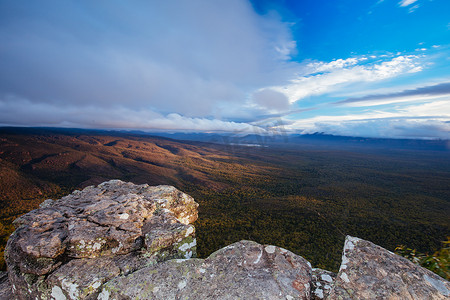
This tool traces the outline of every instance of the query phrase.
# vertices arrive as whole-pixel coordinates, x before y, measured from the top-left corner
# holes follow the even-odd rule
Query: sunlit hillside
[[[319,147],[296,145],[257,147],[246,147],[179,141],[149,136],[99,131],[31,129],[4,129],[0,131],[0,213],[2,248],[12,230],[11,220],[28,211],[37,208],[40,202],[48,198],[58,198],[76,189],[115,178],[138,183],[173,185],[191,195],[200,203],[199,218],[196,223],[199,255],[204,256],[234,241],[245,239],[282,246],[312,261],[315,266],[337,270],[344,236],[348,234],[370,240],[391,250],[400,244],[427,252],[434,252],[450,232],[450,221],[448,217],[450,206],[450,158],[447,151],[380,150],[365,152],[360,149],[325,150]]]

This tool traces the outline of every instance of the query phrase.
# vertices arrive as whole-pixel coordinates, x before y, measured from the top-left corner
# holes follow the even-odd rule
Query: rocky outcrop
[[[287,250],[275,246],[263,245],[250,241],[241,241],[219,250],[206,259],[174,260],[168,261],[144,268],[127,276],[118,277],[105,284],[98,299],[239,299],[309,299],[311,284],[311,268],[309,262]]]
[[[332,290],[328,298],[331,299],[412,299],[450,299],[450,283],[432,272],[412,263],[412,262],[368,241],[353,237],[347,236],[344,247],[341,266]]]
[[[190,223],[197,219],[197,203],[189,196],[170,186],[160,186],[136,185],[113,179],[96,187],[91,186],[55,201],[47,199],[39,209],[30,212],[14,221],[16,230],[8,240],[5,256],[9,271],[9,280],[12,285],[15,296],[20,299],[65,299],[82,299],[96,296],[102,284],[119,275],[125,275],[140,268],[173,258],[189,258],[195,255],[196,248],[195,229]]]
[[[310,263],[303,258],[287,250],[271,245],[263,245],[250,241],[241,241],[220,249],[205,259],[195,259],[196,245],[194,226],[189,225],[197,219],[197,205],[191,197],[170,186],[136,185],[115,180],[75,192],[58,200],[46,200],[41,207],[19,218],[14,222],[16,230],[8,241],[6,252],[8,275],[0,274],[0,299],[53,299],[57,300],[80,299],[299,299],[450,299],[449,282],[401,257],[367,241],[348,236],[345,242],[340,271],[336,274],[325,270],[312,268]]]

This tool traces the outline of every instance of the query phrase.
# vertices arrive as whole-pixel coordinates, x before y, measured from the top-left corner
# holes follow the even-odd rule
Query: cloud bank
[[[448,74],[421,83],[419,75],[427,72],[434,63],[430,51],[443,52],[434,59],[441,59],[448,51],[447,46],[420,48],[418,52],[370,53],[325,61],[306,59],[297,55],[302,46],[294,40],[293,23],[286,22],[275,10],[263,15],[256,12],[249,0],[216,1],[200,0],[139,1],[127,2],[117,0],[81,1],[66,1],[48,0],[43,2],[0,1],[0,125],[40,126],[185,131],[263,132],[274,129],[308,133],[317,131],[343,135],[438,138],[450,138],[448,127],[450,120],[450,86]],[[411,8],[416,1],[403,0],[398,5]],[[445,64],[439,68],[445,71]]]
[[[43,3],[9,3],[0,13],[1,64],[0,73],[0,100],[5,105],[8,98],[24,98],[32,105],[46,108],[47,113],[39,119],[40,123],[48,122],[56,125],[61,113],[70,118],[76,112],[97,110],[97,118],[104,116],[115,127],[117,116],[122,115],[121,107],[126,106],[129,111],[129,122],[122,122],[123,126],[136,126],[133,120],[137,115],[144,114],[153,119],[155,113],[166,116],[173,113],[190,118],[211,119],[222,113],[220,108],[224,106],[239,106],[244,102],[249,91],[266,86],[276,80],[283,80],[287,75],[281,63],[287,59],[296,48],[288,25],[282,22],[275,16],[260,16],[254,12],[249,2],[236,0],[223,1],[182,0],[178,1],[135,1],[131,3],[119,1],[47,1]],[[7,105],[16,113],[16,119],[27,120],[19,104],[13,109],[11,101]],[[160,126],[152,119],[152,124],[165,129],[164,121]],[[38,121],[39,117],[37,113],[31,119]],[[107,125],[104,121],[95,121]]]
[[[449,139],[450,123],[440,120],[413,118],[408,119],[396,118],[388,119],[378,119],[376,120],[370,119],[358,121],[318,122],[302,132],[305,133],[326,132],[330,134],[349,136],[370,137],[398,138],[413,139]]]
[[[158,113],[150,110],[133,110],[127,107],[122,106],[118,107],[104,108],[100,114],[98,106],[74,106],[56,107],[51,104],[45,103],[34,103],[25,99],[9,98],[0,102],[0,125],[14,125],[19,126],[24,125],[24,120],[34,126],[74,127],[79,128],[130,129],[153,130],[151,129],[167,130],[206,131],[247,132],[249,133],[258,132],[264,132],[265,128],[244,123],[225,121],[215,119],[186,117],[176,113],[164,115]],[[17,111],[20,110],[20,115],[22,119],[17,119]]]

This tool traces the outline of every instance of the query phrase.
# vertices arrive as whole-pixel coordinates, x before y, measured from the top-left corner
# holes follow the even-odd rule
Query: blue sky
[[[270,134],[276,132],[308,133],[321,132],[340,135],[403,138],[450,139],[450,0],[299,0],[295,1],[243,0],[212,1],[202,0],[152,1],[0,1],[0,125],[125,129],[251,133]]]

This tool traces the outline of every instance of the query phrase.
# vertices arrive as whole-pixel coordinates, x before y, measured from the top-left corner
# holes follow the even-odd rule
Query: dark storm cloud
[[[249,2],[236,0],[224,1],[57,1],[1,1],[0,9],[0,104],[16,114],[16,122],[26,122],[30,117],[22,114],[24,100],[37,110],[33,120],[39,119],[37,112],[46,112],[41,122],[59,122],[65,118],[85,125],[86,119],[73,112],[96,111],[99,118],[112,119],[127,110],[130,120],[136,112],[166,116],[173,112],[189,118],[212,118],[220,107],[226,106],[230,112],[236,111],[245,100],[248,92],[279,80],[284,80],[287,75],[279,63],[287,58],[292,42],[288,26],[275,18],[260,16],[254,12]],[[6,117],[4,112],[1,121]]]

